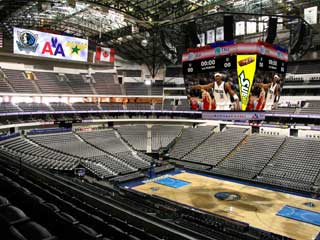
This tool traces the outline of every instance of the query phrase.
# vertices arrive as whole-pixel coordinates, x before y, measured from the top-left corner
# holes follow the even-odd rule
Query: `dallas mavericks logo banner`
[[[249,99],[250,94],[254,78],[256,69],[256,62],[257,56],[255,55],[237,55],[237,66],[238,82],[241,101],[241,110],[244,111],[246,110]]]
[[[72,37],[42,32],[32,30],[28,30],[19,28],[14,28],[14,53],[19,54],[31,56],[52,58],[56,59],[76,61],[86,62],[88,57],[88,40]]]

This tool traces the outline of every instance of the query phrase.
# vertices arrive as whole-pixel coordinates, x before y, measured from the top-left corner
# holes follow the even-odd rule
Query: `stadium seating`
[[[222,132],[217,133],[212,135],[195,148],[189,153],[182,158],[182,160],[193,162],[196,162],[209,165],[214,166],[224,159],[231,151],[235,149],[238,145],[246,136],[243,129],[239,128],[232,129],[228,129]]]
[[[51,108],[55,111],[74,111],[74,110],[71,105],[64,103],[55,102],[51,102],[50,104]]]
[[[104,102],[106,103],[100,103],[100,105],[101,109],[106,110],[123,110],[123,108],[122,103],[110,103]]]
[[[16,156],[19,159],[25,163],[31,164],[36,167],[48,169],[59,170],[71,170],[75,168],[79,163],[79,159],[74,157],[63,154],[62,153],[45,148],[31,142],[26,139],[21,137],[17,137],[0,142],[2,151],[6,151],[12,155]]]
[[[58,75],[54,73],[46,72],[35,72],[35,74],[38,80],[36,82],[41,92],[41,93],[52,94],[72,94],[74,93],[71,86],[69,86],[68,82],[58,79]]]
[[[5,74],[6,74],[8,83],[12,86],[15,92],[22,93],[38,93],[37,86],[36,88],[35,81],[38,81],[36,80],[27,80],[24,76],[24,72],[19,70],[3,69],[2,69]]]
[[[284,137],[276,137],[266,136],[255,134],[249,136],[229,155],[212,170],[217,173],[222,173],[226,175],[232,176],[236,176],[250,179],[254,178],[266,165],[270,161],[281,145],[284,141]],[[266,148],[268,149],[266,152]]]
[[[127,106],[127,110],[151,110],[151,106],[150,103],[128,103]]]
[[[116,134],[113,130],[99,130],[101,131],[81,132],[78,133],[84,140],[102,150],[111,154],[118,160],[123,164],[128,166],[133,170],[140,169],[144,169],[149,167],[149,163],[136,154],[133,153],[128,145],[125,144]]]
[[[297,109],[292,107],[278,107],[278,108],[271,110],[270,113],[277,114],[295,114]]]
[[[151,129],[151,145],[152,151],[159,151],[159,149],[164,148],[165,148],[179,135],[183,128],[182,126],[178,126],[160,125],[153,125]]]
[[[163,110],[173,110],[173,103],[172,99],[164,99],[163,104]]]
[[[182,131],[181,135],[177,138],[176,142],[170,152],[170,156],[171,158],[180,159],[190,152],[191,151],[197,146],[200,144],[212,134],[212,127],[210,126],[203,126],[205,127],[191,128],[184,128]]]
[[[23,110],[25,112],[37,112],[48,111],[52,111],[52,109],[47,105],[43,103],[28,103],[22,102],[18,104],[19,108]]]
[[[82,103],[78,102],[80,103],[73,103],[72,106],[75,110],[80,111],[94,111],[101,110],[97,104],[93,103]]]
[[[190,110],[190,105],[187,99],[182,99],[180,100],[179,101],[179,102],[176,108],[177,111],[186,111]]]
[[[307,101],[304,106],[304,107],[301,108],[300,113],[301,114],[319,114],[320,110],[320,101]]]
[[[137,150],[142,151],[146,151],[147,149],[147,128],[146,126],[141,124],[142,125],[124,126],[120,126],[116,128],[119,133],[124,140],[125,141],[132,147]]]
[[[95,89],[96,93],[102,95],[123,95],[122,92],[121,85],[117,84],[115,81],[116,76],[112,73],[94,73],[96,74],[92,74],[93,80],[94,78],[94,83],[92,83],[92,85]]]
[[[21,112],[22,110],[16,105],[9,102],[2,102],[0,105],[0,111],[1,113],[12,112]]]
[[[126,94],[127,95],[149,95],[149,88],[143,83],[124,83],[124,86],[123,84]]]
[[[92,83],[86,83],[82,75],[78,74],[66,74],[66,76],[70,85],[71,86],[72,86],[73,91],[75,94],[86,95],[91,94],[91,95],[96,93],[92,90],[94,89],[91,84]]]
[[[262,181],[269,179],[278,179],[287,180],[287,181],[304,183],[310,185],[316,181],[318,174],[320,166],[320,162],[318,160],[320,156],[320,142],[316,140],[302,139],[292,137],[288,137],[278,152],[270,162],[261,173],[262,178],[259,179]]]
[[[12,240],[16,239],[37,240],[54,240],[58,239],[63,240],[77,239],[90,240],[130,239],[135,240],[143,239],[150,240],[159,240],[161,239],[112,215],[107,211],[103,209],[98,209],[90,204],[80,200],[78,197],[74,197],[67,192],[63,191],[45,182],[35,183],[23,177],[15,175],[13,172],[6,172],[10,178],[0,173],[0,221],[8,219],[18,219],[10,225],[1,225],[2,229],[7,227],[6,235],[0,235],[5,239]]]

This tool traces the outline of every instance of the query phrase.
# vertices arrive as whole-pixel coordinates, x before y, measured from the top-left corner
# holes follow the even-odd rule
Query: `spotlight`
[[[147,85],[150,86],[151,84],[151,80],[150,79],[146,79],[144,82],[146,86]]]
[[[141,46],[146,47],[148,45],[148,41],[145,39],[144,38],[141,42]]]

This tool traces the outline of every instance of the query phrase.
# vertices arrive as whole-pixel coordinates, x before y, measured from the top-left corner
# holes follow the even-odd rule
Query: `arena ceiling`
[[[152,63],[150,67],[155,68],[165,62],[176,62],[169,53],[164,51],[163,44],[160,40],[160,34],[170,41],[169,45],[174,45],[180,52],[184,36],[181,30],[181,24],[192,19],[202,18],[207,15],[212,16],[200,21],[200,25],[205,32],[205,27],[215,27],[223,22],[221,17],[211,17],[217,13],[233,13],[268,14],[299,15],[303,8],[320,4],[320,0],[226,0],[107,0],[41,0],[37,1],[19,0],[0,0],[0,26],[8,37],[12,36],[12,26],[34,29],[56,31],[88,39],[97,44],[114,47],[118,53],[128,59],[138,62],[145,62]],[[146,39],[149,43],[145,46],[141,46],[141,41]]]

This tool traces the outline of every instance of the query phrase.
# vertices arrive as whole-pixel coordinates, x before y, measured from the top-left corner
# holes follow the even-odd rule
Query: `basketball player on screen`
[[[234,110],[238,110],[240,109],[239,98],[235,92],[232,88],[230,83],[228,82],[223,81],[223,78],[221,73],[218,72],[214,74],[214,80],[213,82],[206,85],[198,85],[192,86],[192,89],[202,89],[208,91],[212,90],[213,92],[215,106],[215,110],[230,110],[231,103],[230,96],[232,96],[235,102],[235,105]]]
[[[258,105],[260,109],[256,109],[259,110],[272,110],[275,106],[273,105],[277,102],[278,102],[280,95],[280,86],[279,84],[280,78],[276,73],[273,77],[272,82],[266,84],[260,83],[260,86],[262,90],[266,91],[266,97],[262,106],[259,103]]]

